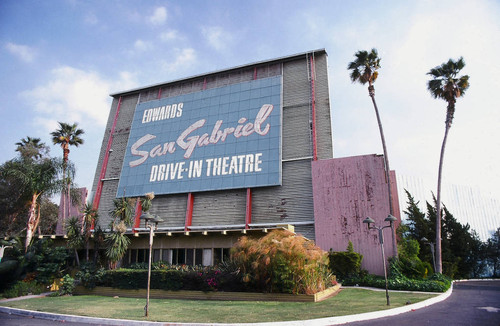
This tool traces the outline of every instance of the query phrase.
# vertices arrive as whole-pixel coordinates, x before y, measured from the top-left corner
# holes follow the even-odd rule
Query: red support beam
[[[247,188],[246,205],[245,225],[245,229],[249,229],[252,222],[252,197],[251,188]]]
[[[185,231],[188,231],[192,224],[192,220],[194,201],[194,197],[192,193],[188,193],[187,206],[186,214],[185,227]]]
[[[135,217],[133,231],[134,233],[139,232],[134,229],[141,227],[140,226],[140,217],[142,214],[142,207],[141,203],[140,198],[138,198],[136,203],[135,212]]]
[[[121,105],[122,97],[120,97],[118,103],[116,112],[114,118],[113,124],[110,132],[106,149],[105,156],[103,162],[95,195],[94,196],[93,209],[97,211],[98,210],[101,197],[102,193],[103,183],[103,179],[105,178],[107,167],[109,160],[110,151],[113,141],[113,137],[116,127],[117,121],[119,114]],[[94,224],[92,223],[91,229],[94,230]]]
[[[312,130],[313,152],[313,160],[316,161],[317,159],[317,150],[316,129],[316,118],[315,97],[315,68],[314,55],[310,56],[311,78],[311,86],[312,108]]]

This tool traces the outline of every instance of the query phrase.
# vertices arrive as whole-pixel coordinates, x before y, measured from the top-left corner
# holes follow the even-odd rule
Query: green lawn
[[[0,302],[2,306],[31,310],[77,315],[109,318],[173,322],[226,323],[284,321],[310,319],[355,314],[404,306],[408,301],[414,303],[436,296],[432,294],[390,292],[391,307],[386,306],[385,291],[378,292],[360,289],[350,289],[342,289],[339,294],[321,302],[315,303],[263,302],[172,300],[150,299],[150,316],[146,320],[144,313],[145,299],[127,298],[116,298],[96,296],[71,296],[38,298],[7,302]]]

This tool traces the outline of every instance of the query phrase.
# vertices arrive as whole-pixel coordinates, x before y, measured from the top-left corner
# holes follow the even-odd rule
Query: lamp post
[[[393,224],[397,219],[393,216],[389,214],[387,218],[383,221],[391,223],[389,225],[380,227],[370,225],[376,222],[368,216],[364,221],[363,219],[363,223],[367,223],[368,229],[368,230],[375,229],[373,230],[378,230],[379,236],[379,243],[380,243],[383,262],[384,275],[385,279],[386,294],[387,304],[389,307],[390,303],[390,302],[388,290],[388,284],[387,275],[386,262],[383,244],[384,243],[384,239],[382,230],[386,228],[390,228],[392,229]]]
[[[435,252],[435,243],[428,241],[428,239],[424,237],[422,237],[421,241],[425,243],[423,244],[427,244],[431,247],[430,248],[432,255],[432,259],[434,271],[435,273],[436,271]]]
[[[149,242],[149,256],[148,271],[147,294],[147,300],[145,308],[144,307],[145,313],[145,317],[149,317],[149,306],[150,288],[151,272],[152,252],[153,238],[154,234],[153,230],[157,230],[157,226],[159,222],[164,221],[157,216],[152,215],[148,212],[146,212],[140,216],[140,219],[145,221],[145,227],[149,229],[150,233]]]

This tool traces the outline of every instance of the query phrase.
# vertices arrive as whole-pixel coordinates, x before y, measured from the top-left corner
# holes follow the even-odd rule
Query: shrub
[[[253,239],[246,237],[241,237],[231,250],[231,258],[241,272],[242,280],[257,291],[285,293],[299,293],[312,294],[325,289],[332,284],[333,279],[328,269],[328,254],[315,245],[313,241],[308,240],[289,231],[283,230],[274,230],[264,237],[259,239]]]
[[[407,277],[401,272],[400,265],[397,260],[391,259],[390,264],[390,276],[388,279],[388,288],[394,290],[420,291],[427,292],[444,292],[448,290],[451,285],[451,279],[441,274],[435,274],[426,280],[416,279],[411,279]],[[381,288],[385,288],[385,281],[384,277],[373,275],[363,275],[361,276],[347,279],[343,281],[343,285],[354,285],[367,286]]]
[[[104,268],[98,268],[91,262],[81,263],[80,270],[75,274],[75,278],[80,281],[80,282],[85,288],[91,289],[101,282],[105,272]]]
[[[338,279],[342,280],[347,278],[352,277],[358,276],[361,272],[361,263],[364,255],[354,252],[351,240],[346,251],[344,252],[337,252],[329,251],[329,266],[332,273],[336,275]]]
[[[66,274],[62,279],[62,280],[61,284],[59,288],[58,295],[62,296],[63,295],[70,295],[73,293],[75,286],[75,280],[68,274]]]
[[[419,242],[413,239],[408,239],[404,238],[400,241],[399,248],[398,261],[394,261],[395,264],[397,264],[400,271],[403,275],[411,279],[422,279],[428,276],[428,265],[424,264],[418,257],[420,250]]]
[[[19,281],[14,284],[8,289],[3,292],[3,296],[6,298],[10,298],[28,295],[31,294],[41,294],[44,289],[44,285],[37,283],[39,282],[33,281],[27,282],[23,281]]]
[[[102,279],[102,285],[112,287],[124,289],[132,289],[147,288],[147,276],[148,272],[147,270],[129,269],[118,269],[116,270],[110,270],[106,271]],[[152,270],[151,275],[151,289],[176,290],[180,290],[183,286],[183,277],[181,271],[173,270]]]

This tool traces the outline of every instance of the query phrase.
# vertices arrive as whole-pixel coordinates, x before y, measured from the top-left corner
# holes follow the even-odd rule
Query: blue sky
[[[83,147],[71,148],[70,158],[77,166],[77,184],[91,188],[111,100],[110,93],[321,48],[325,48],[329,55],[329,74],[335,157],[382,153],[378,128],[366,87],[351,83],[346,68],[356,51],[377,48],[382,59],[379,78],[375,84],[377,101],[385,131],[391,168],[402,174],[436,180],[440,146],[444,132],[446,102],[432,98],[426,89],[427,71],[451,58],[463,56],[467,64],[463,72],[470,75],[470,90],[457,102],[455,118],[446,149],[444,182],[475,186],[499,199],[500,123],[499,105],[496,96],[500,89],[498,55],[500,51],[500,3],[496,1],[334,1],[93,1],[63,0],[43,1],[5,0],[0,3],[0,114],[2,125],[0,132],[0,163],[15,157],[15,143],[25,136],[38,137],[51,146],[51,155],[62,155],[61,148],[50,144],[50,132],[56,129],[58,121],[77,122],[85,131]]]

